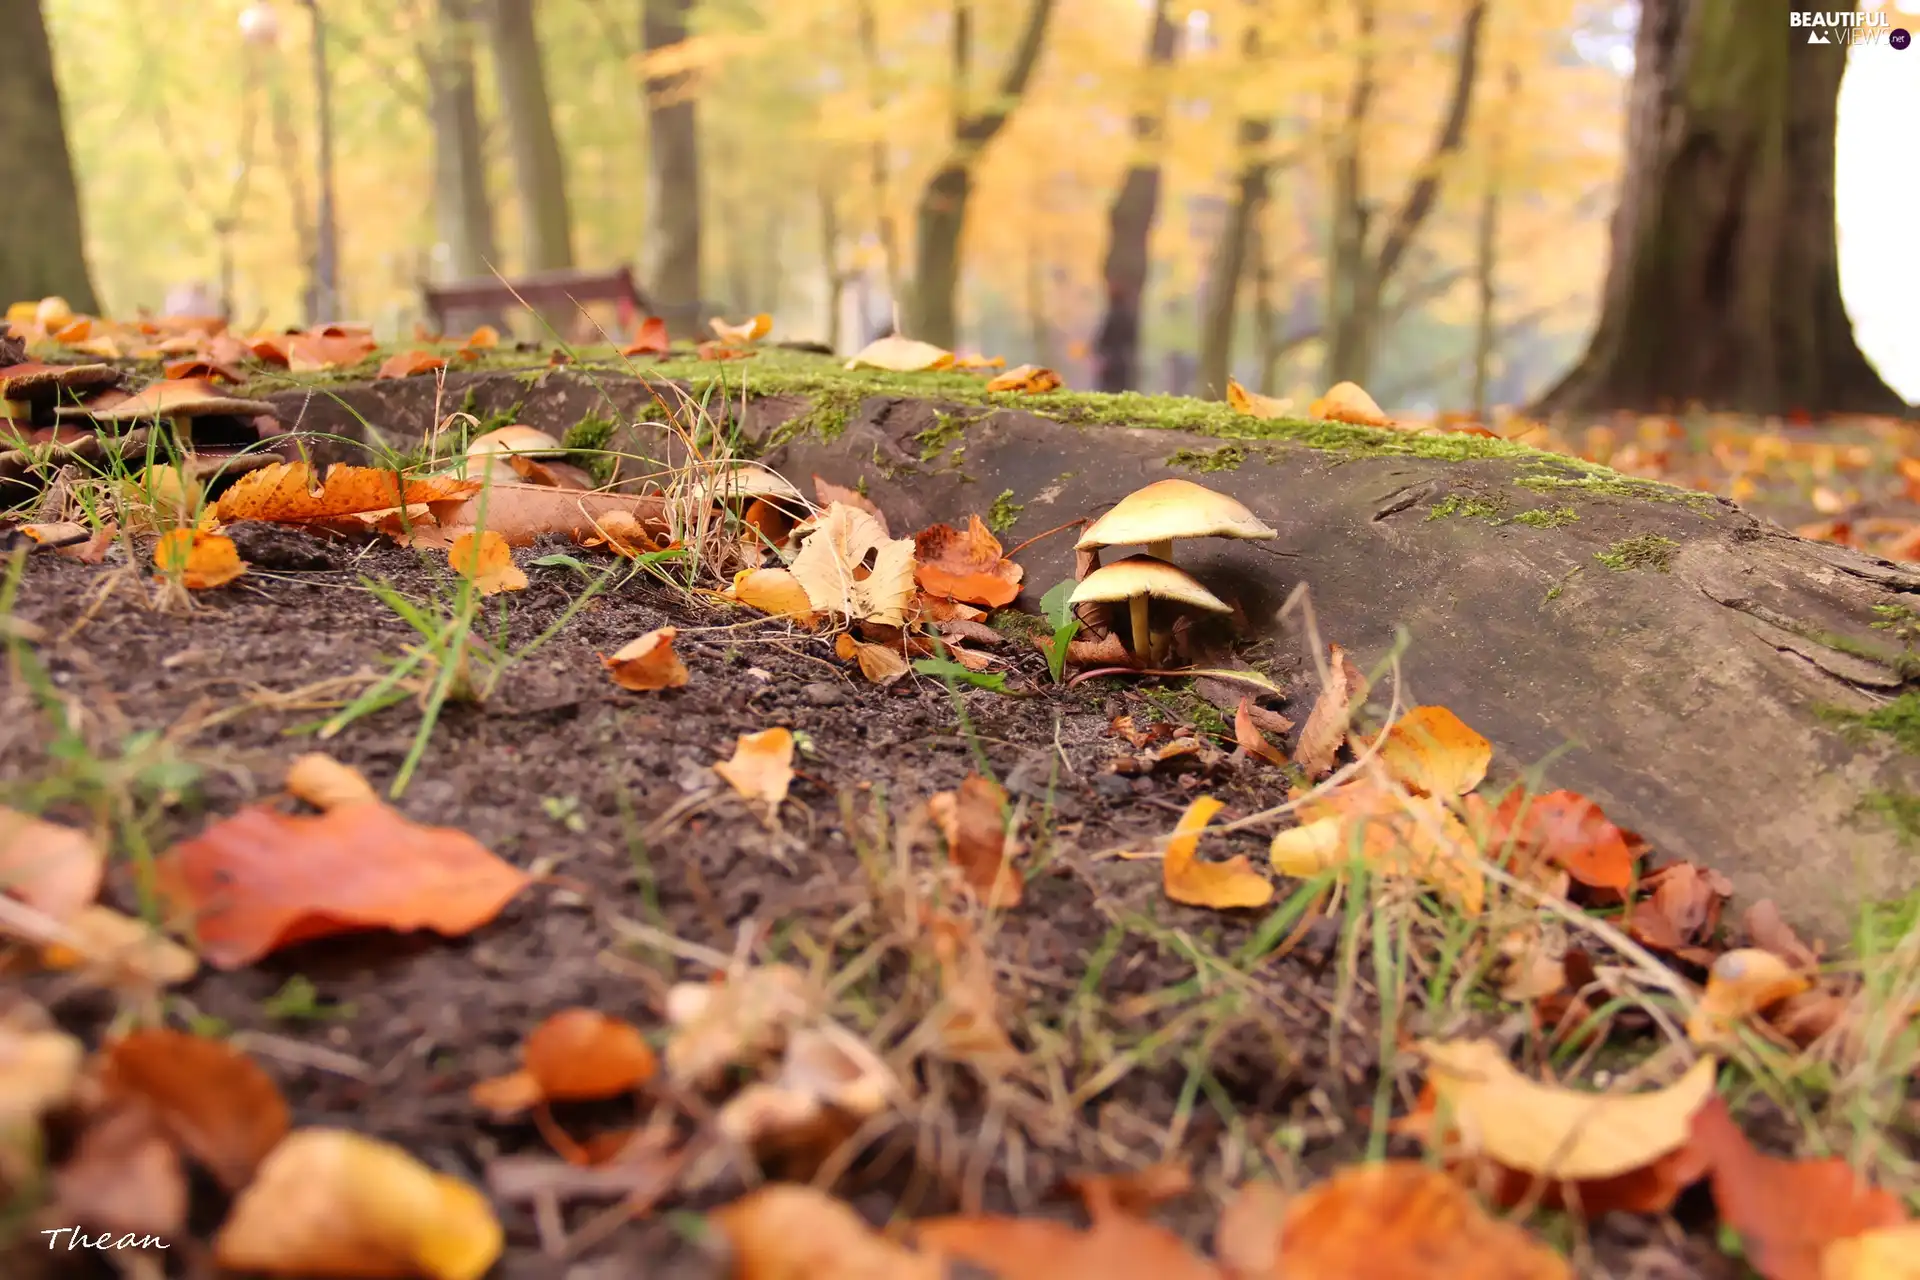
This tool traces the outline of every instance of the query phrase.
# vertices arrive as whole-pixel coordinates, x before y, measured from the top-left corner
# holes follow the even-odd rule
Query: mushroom
[[[98,424],[127,424],[165,420],[174,427],[176,436],[186,447],[252,444],[262,436],[253,420],[260,417],[277,418],[275,406],[269,402],[226,395],[202,378],[158,380],[134,395],[115,398],[112,391],[84,405],[60,407],[55,416],[68,419],[89,419]],[[227,426],[227,431],[213,430],[198,434],[181,428],[197,419],[212,419],[210,426]]]
[[[489,431],[473,439],[468,445],[466,453],[469,460],[492,454],[517,455],[535,457],[560,457],[566,452],[561,441],[545,431],[530,426],[515,424]]]
[[[1156,598],[1207,612],[1223,614],[1232,613],[1231,607],[1208,591],[1205,586],[1167,560],[1146,555],[1134,555],[1095,570],[1079,583],[1068,602],[1072,604],[1127,601],[1130,613],[1130,652],[1144,664],[1153,659],[1149,615],[1151,600]]]
[[[9,419],[24,423],[32,420],[40,409],[52,406],[63,389],[91,390],[117,382],[120,375],[113,367],[99,363],[63,366],[34,363],[23,363],[0,367],[0,419]]]
[[[1081,551],[1116,545],[1143,545],[1148,555],[1163,561],[1171,561],[1171,543],[1177,539],[1213,536],[1265,541],[1277,537],[1277,532],[1253,515],[1244,505],[1232,498],[1184,479],[1170,478],[1150,484],[1125,497],[1084,531],[1075,548]]]

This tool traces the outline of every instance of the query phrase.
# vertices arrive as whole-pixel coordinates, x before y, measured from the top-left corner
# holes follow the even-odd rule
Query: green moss
[[[991,614],[987,621],[987,625],[1016,641],[1029,642],[1033,639],[1050,635],[1050,629],[1045,619],[1038,614],[1029,614],[1013,608],[1003,608]]]
[[[1660,535],[1646,534],[1615,542],[1607,551],[1596,553],[1595,558],[1617,573],[1639,569],[1651,569],[1661,572],[1669,572],[1673,552],[1678,549],[1680,543]]]
[[[583,417],[564,433],[562,442],[570,452],[568,460],[586,469],[600,484],[611,482],[617,461],[608,450],[612,436],[617,424],[611,416],[591,413]]]
[[[1704,513],[1719,505],[1712,495],[1693,490],[1682,489],[1662,482],[1627,476],[1582,460],[1528,450],[1535,456],[1527,465],[1540,468],[1537,472],[1515,479],[1514,485],[1539,492],[1612,496],[1654,501],[1679,502]]]
[[[1481,498],[1467,498],[1457,494],[1451,494],[1443,501],[1430,507],[1428,517],[1429,521],[1452,517],[1493,519],[1498,516],[1500,508],[1494,502]]]
[[[1236,469],[1245,462],[1247,454],[1243,446],[1228,444],[1212,450],[1179,449],[1164,460],[1169,467],[1180,467],[1203,473],[1224,471]]]
[[[1855,951],[1862,957],[1884,955],[1911,933],[1920,917],[1920,888],[1898,898],[1866,903],[1856,928]],[[1870,794],[1863,806],[1876,811],[1893,823],[1903,839],[1911,843],[1920,842],[1920,796],[1902,792]]]
[[[1825,719],[1840,726],[1856,738],[1871,732],[1887,733],[1904,750],[1920,753],[1920,692],[1908,691],[1864,714],[1834,707],[1821,708],[1820,715]]]
[[[986,522],[991,530],[997,533],[1006,532],[1016,523],[1025,504],[1013,501],[1014,490],[1008,489],[1001,492],[995,499],[991,505],[986,518]]]
[[[1920,654],[1909,645],[1896,654],[1844,634],[1802,626],[1794,628],[1796,633],[1828,648],[1884,666],[1905,679],[1920,678]]]
[[[1902,791],[1877,791],[1869,793],[1863,800],[1861,808],[1882,817],[1893,827],[1905,844],[1920,845],[1920,795]],[[1916,891],[1916,896],[1901,900],[1910,924],[1916,901],[1920,901],[1920,891]]]
[[[1519,513],[1509,518],[1505,523],[1519,523],[1538,528],[1554,528],[1576,521],[1579,517],[1577,511],[1569,505],[1549,508],[1534,508]]]
[[[919,458],[920,462],[930,462],[955,444],[961,438],[970,420],[936,409],[934,425],[916,434],[913,438],[920,447]]]

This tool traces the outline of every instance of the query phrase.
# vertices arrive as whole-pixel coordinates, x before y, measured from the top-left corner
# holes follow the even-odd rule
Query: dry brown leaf
[[[677,628],[669,626],[655,629],[631,641],[610,656],[601,655],[601,659],[614,682],[624,688],[638,692],[649,692],[686,686],[690,679],[690,672],[674,650],[673,644],[678,633]]]
[[[581,545],[587,547],[605,547],[623,557],[634,558],[666,549],[654,530],[631,511],[616,509],[598,517],[590,532],[580,531],[575,534]]]
[[[1365,702],[1369,683],[1339,645],[1330,643],[1328,657],[1328,684],[1323,688],[1310,713],[1295,748],[1294,759],[1310,778],[1319,779],[1332,771],[1335,756],[1346,738],[1352,709]]]
[[[1753,944],[1779,957],[1795,970],[1810,971],[1819,965],[1819,952],[1805,943],[1785,921],[1776,905],[1769,898],[1753,902],[1744,915],[1744,927]]]
[[[815,473],[812,477],[818,503],[823,509],[839,501],[864,512],[875,520],[885,537],[891,537],[887,520],[883,512],[871,499],[856,489],[832,483]]]
[[[961,871],[964,879],[990,907],[1012,908],[1021,902],[1023,881],[1011,862],[1009,842],[1006,831],[1007,793],[995,780],[971,773],[955,791],[937,793],[928,800],[928,812],[946,839],[950,859]]]
[[[482,596],[526,589],[528,577],[513,561],[508,541],[499,533],[488,529],[463,533],[455,539],[448,553],[450,567],[473,585]]]
[[[490,1269],[503,1248],[504,1234],[484,1195],[468,1183],[430,1170],[399,1147],[340,1129],[310,1128],[293,1131],[268,1156],[255,1179],[239,1195],[214,1241],[215,1258],[223,1268],[288,1275],[418,1277],[422,1280],[477,1280]]]
[[[1202,862],[1196,858],[1197,845],[1208,822],[1223,807],[1220,801],[1202,795],[1191,802],[1167,842],[1163,865],[1163,888],[1172,901],[1217,909],[1260,907],[1271,901],[1275,890],[1270,880],[1253,868],[1246,855],[1236,855],[1224,863]]]
[[[1441,797],[1462,795],[1475,789],[1484,778],[1492,756],[1491,744],[1444,706],[1423,706],[1410,709],[1387,730],[1378,754],[1383,766],[1400,782],[1416,793]]]
[[[231,1191],[241,1188],[290,1129],[290,1110],[272,1078],[250,1058],[221,1042],[163,1028],[133,1031],[112,1042],[104,1052],[103,1085],[111,1097],[136,1100],[154,1115],[161,1128]]]
[[[666,355],[670,348],[669,336],[664,318],[651,315],[637,326],[632,340],[621,349],[620,353],[624,358],[647,354]]]
[[[108,523],[95,530],[77,522],[26,523],[18,527],[20,532],[42,544],[57,543],[53,554],[87,564],[101,564],[118,534],[118,524]],[[71,541],[86,534],[85,541]]]
[[[1636,839],[1607,820],[1597,804],[1580,794],[1565,790],[1530,796],[1518,788],[1509,793],[1495,812],[1485,843],[1491,858],[1511,850],[1513,864],[1523,868],[1542,859],[1563,867],[1582,884],[1625,891],[1633,883]]]
[[[988,382],[986,390],[993,393],[1004,392],[1016,392],[1032,394],[1040,394],[1061,389],[1062,381],[1058,373],[1051,369],[1031,364],[1022,364],[997,375]]]
[[[218,968],[234,970],[295,942],[364,929],[431,930],[448,935],[464,934],[492,920],[529,881],[524,873],[493,855],[466,833],[449,828],[416,825],[385,804],[348,805],[316,816],[284,814],[261,805],[245,808],[171,848],[155,866],[164,897],[193,920],[201,956]]]
[[[804,973],[790,965],[774,964],[751,968],[724,981],[676,984],[669,992],[665,1009],[674,1029],[664,1052],[667,1074],[674,1082],[699,1088],[710,1087],[734,1066],[755,1066],[783,1050],[793,1029],[819,1015],[825,1000]]]
[[[834,503],[817,519],[789,569],[805,591],[814,611],[894,626],[905,625],[907,606],[914,594],[914,541],[905,539],[892,540],[871,516],[844,504]],[[869,554],[875,556],[871,572],[862,569]]]
[[[1088,1204],[1094,1220],[1085,1232],[1059,1221],[971,1215],[927,1219],[914,1223],[914,1237],[923,1249],[936,1250],[987,1269],[998,1280],[1060,1280],[1064,1277],[1097,1277],[1118,1280],[1223,1280],[1221,1270],[1195,1254],[1172,1232],[1111,1208]]]
[[[289,794],[321,810],[329,810],[347,805],[379,802],[378,793],[358,770],[323,753],[303,753],[290,764],[283,785]]]
[[[905,676],[909,669],[905,657],[896,649],[889,646],[857,640],[849,633],[842,633],[835,641],[835,653],[843,660],[856,661],[865,679],[872,683],[884,687]]]
[[[1236,381],[1229,378],[1227,386],[1227,402],[1235,412],[1259,419],[1283,419],[1293,417],[1293,402],[1289,399],[1278,399],[1249,391]]]
[[[34,1126],[44,1113],[66,1105],[78,1086],[86,1054],[84,1046],[74,1037],[58,1030],[29,1030],[0,1022],[0,1137]]]
[[[443,528],[415,526],[403,540],[413,545],[447,545],[464,530],[483,527],[503,536],[511,546],[526,546],[543,534],[558,534],[581,542],[591,536],[605,536],[606,522],[617,515],[628,515],[644,527],[662,522],[663,502],[657,495],[586,492],[543,485],[493,483],[483,492],[465,500],[440,517]]]
[[[113,1235],[154,1236],[163,1242],[182,1233],[187,1223],[188,1182],[175,1147],[151,1110],[136,1103],[108,1108],[92,1116],[66,1161],[53,1175],[53,1209],[61,1223]]]
[[[416,349],[393,354],[381,363],[375,377],[379,379],[399,379],[446,368],[446,358],[421,350]]]
[[[177,581],[189,590],[207,590],[226,585],[243,574],[247,565],[239,557],[236,545],[226,536],[194,529],[175,529],[161,536],[154,549],[154,565],[160,579]]]
[[[379,468],[336,465],[329,467],[317,488],[307,462],[277,463],[241,476],[214,504],[215,516],[224,523],[254,520],[282,523],[315,523],[339,517],[393,510],[413,504],[450,511],[481,488],[481,481],[439,477],[405,480],[396,473]]]
[[[1021,566],[1003,557],[1001,544],[976,514],[969,517],[969,528],[964,532],[939,523],[920,532],[913,539],[914,575],[925,594],[995,608],[1009,604],[1018,594],[1023,571]]]
[[[934,915],[928,924],[940,970],[941,1005],[929,1017],[937,1031],[938,1048],[949,1059],[966,1064],[987,1080],[1002,1078],[1019,1062],[1020,1054],[1009,1038],[1000,1011],[1001,1004],[993,963],[977,930],[964,920],[944,913]]]
[[[1340,382],[1329,388],[1325,395],[1313,401],[1308,410],[1308,416],[1317,420],[1336,421],[1366,426],[1387,427],[1393,425],[1393,420],[1386,415],[1366,391],[1353,382]]]
[[[99,895],[104,869],[104,853],[86,832],[0,806],[0,891],[24,902],[57,921],[66,922],[91,905]]]
[[[1236,710],[1234,725],[1237,745],[1251,758],[1257,758],[1282,767],[1288,762],[1285,754],[1266,740],[1253,720],[1250,697],[1242,697]]]
[[[146,991],[181,984],[196,976],[200,964],[194,953],[158,933],[144,921],[96,903],[65,922],[65,932],[74,945],[58,942],[40,948],[39,961],[48,969],[77,971],[91,981],[108,988]]]
[[[870,343],[848,361],[845,367],[850,370],[865,367],[897,372],[914,372],[949,368],[955,361],[951,352],[928,343],[907,339],[895,334],[877,339]]]
[[[732,758],[711,766],[750,806],[758,809],[767,823],[771,824],[787,794],[794,774],[792,763],[795,743],[791,731],[784,727],[774,727],[757,733],[738,736]]]

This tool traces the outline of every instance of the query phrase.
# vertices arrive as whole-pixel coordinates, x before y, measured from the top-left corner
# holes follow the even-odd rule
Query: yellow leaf
[[[893,334],[875,340],[853,356],[846,364],[847,369],[868,367],[897,372],[914,372],[949,368],[955,359],[951,352],[933,345]]]
[[[246,567],[231,539],[225,536],[194,529],[176,529],[162,536],[155,547],[154,562],[162,577],[175,579],[190,590],[207,590],[230,583],[244,572]]]
[[[1920,1280],[1920,1222],[1908,1222],[1892,1226],[1876,1228],[1855,1236],[1839,1238],[1828,1243],[1820,1254],[1820,1280]]]
[[[1418,878],[1447,892],[1467,914],[1478,914],[1484,906],[1485,889],[1478,848],[1462,821],[1435,799],[1406,793],[1377,776],[1359,778],[1302,808],[1303,825],[1277,833],[1270,844],[1270,855],[1277,871],[1304,878],[1342,869],[1356,857],[1379,875]]]
[[[1360,425],[1386,427],[1394,424],[1365,390],[1351,382],[1341,382],[1328,389],[1325,395],[1313,401],[1309,408],[1309,416],[1314,419],[1345,422]]]
[[[64,1105],[75,1089],[87,1051],[76,1038],[56,1030],[28,1030],[12,1025],[0,1024],[0,1136],[38,1123],[41,1113]],[[6,1135],[0,1137],[0,1151],[11,1155],[13,1144]]]
[[[760,806],[766,820],[770,823],[786,795],[794,775],[792,761],[795,743],[792,733],[784,727],[775,727],[753,734],[739,735],[732,758],[711,766],[748,804]]]
[[[1493,1041],[1476,1040],[1452,1042],[1425,1041],[1420,1046],[1430,1065],[1429,1082],[1435,1094],[1436,1113],[1457,1137],[1463,1155],[1483,1155],[1507,1168],[1554,1181],[1576,1182],[1609,1178],[1642,1169],[1688,1142],[1692,1118],[1715,1089],[1715,1060],[1704,1056],[1670,1087],[1639,1094],[1592,1094],[1542,1083],[1520,1075]]]
[[[508,542],[501,534],[490,530],[463,533],[453,541],[448,553],[450,566],[458,573],[469,580],[483,596],[524,589],[529,584],[525,573],[514,564]]]
[[[100,891],[105,863],[105,853],[85,831],[0,806],[0,891],[24,902],[57,921],[66,921],[94,902]]]
[[[1173,901],[1217,909],[1264,906],[1274,895],[1273,883],[1253,868],[1245,855],[1237,855],[1223,863],[1200,862],[1196,857],[1196,848],[1205,826],[1223,805],[1212,797],[1200,796],[1189,805],[1168,841],[1163,866],[1163,883],[1166,894]]]
[[[909,671],[905,658],[898,650],[879,644],[857,640],[849,633],[844,633],[836,639],[836,654],[844,660],[855,660],[862,673],[870,682],[884,687],[904,676]]]
[[[603,656],[602,660],[614,682],[624,688],[640,693],[682,687],[688,683],[691,674],[672,647],[678,631],[673,627],[660,627],[633,640],[609,657]]]
[[[1236,381],[1229,378],[1227,386],[1227,402],[1235,412],[1260,419],[1282,419],[1294,416],[1292,399],[1278,399],[1249,391]]]
[[[1060,376],[1052,369],[1030,364],[1022,364],[996,376],[988,382],[986,390],[990,392],[1019,392],[1038,394],[1057,390],[1063,385]]]
[[[1762,1009],[1809,989],[1811,982],[1775,953],[1757,947],[1729,951],[1716,958],[1709,971],[1705,994],[1686,1024],[1689,1038],[1698,1046],[1711,1046],[1731,1038],[1736,1025]]]
[[[298,756],[289,767],[283,785],[289,794],[324,811],[346,805],[379,802],[379,797],[367,779],[357,770],[323,753],[315,752]]]
[[[498,1258],[505,1238],[484,1194],[466,1182],[431,1170],[400,1148],[344,1129],[309,1128],[293,1131],[269,1153],[251,1184],[240,1194],[214,1242],[216,1260],[223,1268],[289,1275],[419,1277],[423,1280],[478,1280]]]
[[[915,591],[915,542],[911,539],[889,539],[874,517],[845,503],[835,502],[814,522],[790,568],[815,611],[840,615],[852,621],[866,620],[893,626],[904,626],[906,609]],[[875,557],[871,572],[861,570],[869,553]]]
[[[810,624],[813,620],[811,601],[805,589],[788,569],[744,569],[735,576],[732,593],[735,599],[748,606],[774,616],[789,616],[804,624]]]
[[[1456,796],[1472,791],[1484,778],[1493,753],[1489,741],[1462,722],[1451,710],[1442,706],[1422,706],[1411,709],[1389,729],[1378,756],[1390,773],[1405,785],[1418,793],[1435,796]]]
[[[738,324],[732,324],[714,316],[710,321],[711,327],[721,341],[729,345],[744,345],[765,336],[771,330],[772,318],[769,313],[760,313]]]
[[[761,1187],[710,1215],[732,1249],[738,1280],[815,1280],[829,1276],[852,1280],[941,1280],[949,1271],[940,1256],[918,1254],[876,1232],[851,1207],[820,1190],[803,1185],[778,1184]]]
[[[73,946],[60,941],[41,948],[39,962],[50,970],[74,970],[109,988],[150,988],[171,986],[188,981],[198,972],[199,960],[191,951],[156,932],[147,922],[95,903],[64,923],[66,935],[72,939]]]

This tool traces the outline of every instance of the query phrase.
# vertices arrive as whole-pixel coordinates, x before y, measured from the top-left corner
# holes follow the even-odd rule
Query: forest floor
[[[15,991],[91,1048],[162,1006],[164,1023],[248,1054],[285,1098],[294,1128],[338,1125],[397,1144],[431,1169],[481,1185],[506,1235],[494,1280],[736,1275],[707,1210],[737,1200],[767,1173],[822,1183],[874,1224],[964,1211],[1088,1222],[1065,1187],[1075,1178],[1182,1171],[1083,1193],[1098,1236],[1116,1200],[1135,1205],[1239,1280],[1281,1273],[1232,1266],[1219,1207],[1252,1178],[1302,1189],[1369,1158],[1422,1159],[1419,1039],[1493,1039],[1560,1082],[1634,1075],[1684,1016],[1648,974],[1611,992],[1608,1041],[1543,1035],[1539,1003],[1495,982],[1503,917],[1469,918],[1437,896],[1363,880],[1329,903],[1327,879],[1284,880],[1270,906],[1221,909],[1170,900],[1159,850],[1198,796],[1219,800],[1206,857],[1266,863],[1268,834],[1233,824],[1296,802],[1313,779],[1249,756],[1232,712],[1182,680],[1052,678],[1030,613],[987,616],[1004,691],[923,668],[876,686],[819,635],[743,611],[711,588],[548,532],[514,553],[525,588],[478,597],[439,550],[249,523],[230,526],[248,572],[187,602],[154,584],[146,551],[97,563],[16,551],[1,619],[12,658],[0,732],[9,804],[102,833],[114,849],[101,900],[133,913],[150,902],[152,859],[247,806],[279,804],[294,761],[316,750],[359,772],[411,822],[460,830],[531,878],[491,920],[461,937],[356,931],[205,969],[154,1005],[69,968],[20,976]],[[672,1065],[675,986],[785,963],[804,971],[832,1025],[852,1031],[906,1087],[865,1124],[824,1125],[689,1176],[716,1105],[676,1080],[506,1116],[475,1105],[473,1087],[516,1070],[527,1035],[557,1011],[586,1008],[639,1028]],[[1732,494],[1782,524],[1880,550],[1920,527],[1900,459],[1916,453],[1910,425],[1856,424],[1835,435],[1792,425],[1653,419],[1550,440],[1632,473]],[[1845,1026],[1807,1058],[1756,1018],[1753,1047],[1727,1049],[1725,1096],[1762,1147],[1860,1154],[1902,1196],[1920,1186],[1900,1156],[1860,1137],[1908,1114],[1914,948],[1892,934],[1822,966],[1812,989],[1846,1005]],[[1711,1277],[1804,1275],[1729,1231],[1729,1211],[1701,1180],[1651,1212],[1578,1213],[1520,1203],[1517,1217],[1586,1276]],[[1025,892],[1006,910],[946,898],[947,838],[927,802],[984,775],[1004,786]],[[196,1174],[186,1231],[146,1272],[113,1253],[18,1247],[7,1275],[205,1275],[228,1195]],[[770,725],[791,730],[792,788],[770,813],[751,804],[712,768]],[[684,685],[636,693],[609,680],[605,656],[665,626],[688,673]],[[1649,962],[1614,949],[1635,900],[1576,898],[1575,949],[1631,971]],[[1712,906],[1658,963],[1693,982],[1741,933]],[[1309,722],[1319,691],[1312,665],[1267,652],[1287,718]],[[740,1025],[734,1075],[798,1087]],[[445,704],[422,705],[438,658],[469,664]],[[1103,1280],[1172,1273],[1125,1257],[1099,1264]],[[384,675],[425,654],[416,678],[367,703]],[[1341,1229],[1355,1250],[1379,1246],[1365,1213]],[[52,1160],[77,1160],[77,1124],[52,1136]],[[749,1276],[856,1274],[821,1262]],[[1875,1200],[1853,1231],[1898,1218]],[[561,437],[577,422],[528,420]]]

